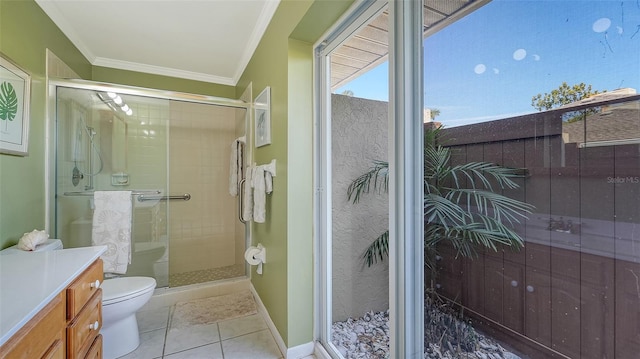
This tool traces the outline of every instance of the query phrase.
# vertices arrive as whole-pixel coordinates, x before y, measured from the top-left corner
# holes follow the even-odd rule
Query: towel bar
[[[191,195],[188,193],[186,193],[182,195],[164,196],[148,196],[142,195],[138,196],[138,201],[141,202],[153,200],[181,200],[188,201],[191,199]]]

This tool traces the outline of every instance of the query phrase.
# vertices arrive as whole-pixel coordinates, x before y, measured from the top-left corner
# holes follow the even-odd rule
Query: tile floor
[[[136,350],[120,358],[127,359],[137,358],[146,359],[154,359],[158,358],[175,359],[191,358],[196,359],[258,359],[283,358],[274,338],[261,314],[250,314],[225,320],[221,320],[213,323],[184,325],[185,321],[175,316],[182,312],[175,309],[178,304],[151,310],[144,310],[137,313],[138,322],[141,339],[141,344]],[[316,358],[311,356],[304,359]]]

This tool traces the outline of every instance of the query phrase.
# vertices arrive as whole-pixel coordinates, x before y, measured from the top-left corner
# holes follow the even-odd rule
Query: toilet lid
[[[146,277],[121,277],[112,279],[104,280],[101,286],[103,299],[102,301],[103,305],[121,301],[128,298],[137,296],[143,293],[154,289],[156,285],[156,282],[154,278]]]

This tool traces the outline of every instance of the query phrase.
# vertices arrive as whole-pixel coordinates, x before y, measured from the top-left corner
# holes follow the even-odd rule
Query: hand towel
[[[265,171],[265,191],[268,195],[269,194],[273,192],[273,177],[270,171]]]
[[[264,223],[266,215],[266,198],[265,177],[265,173],[264,166],[258,166],[254,169],[253,176],[253,181],[252,181],[254,189],[253,192],[254,199],[253,204],[253,218],[254,222],[259,223]]]
[[[242,168],[243,142],[239,139],[235,139],[231,145],[230,164],[229,189],[229,194],[235,198],[238,194],[238,187],[239,181],[242,177]]]
[[[253,175],[253,167],[247,166],[245,173],[245,179],[243,201],[243,211],[242,216],[244,221],[251,221],[253,217],[253,191],[252,187],[253,187],[252,181]]]
[[[94,191],[94,197],[95,209],[93,214],[92,245],[107,245],[107,250],[101,257],[104,262],[104,273],[126,274],[127,267],[131,262],[131,238],[132,206],[131,191]]]

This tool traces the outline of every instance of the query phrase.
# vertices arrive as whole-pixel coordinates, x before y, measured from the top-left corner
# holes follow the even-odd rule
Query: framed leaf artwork
[[[28,155],[30,92],[31,79],[30,75],[0,53],[0,153],[24,156]]]
[[[268,85],[256,98],[254,103],[255,113],[255,146],[259,147],[271,144],[271,132],[270,109],[270,88]]]

